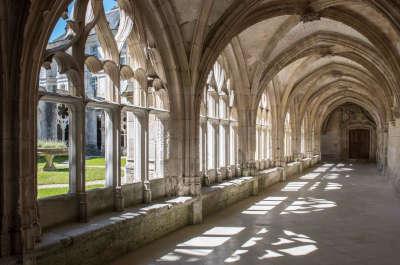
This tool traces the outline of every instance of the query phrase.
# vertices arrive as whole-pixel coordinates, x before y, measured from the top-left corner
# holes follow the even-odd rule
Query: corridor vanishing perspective
[[[58,265],[161,264],[357,264],[398,265],[399,236],[400,150],[400,0],[24,0],[0,0],[0,265]]]
[[[150,244],[116,261],[111,265],[177,264],[200,264],[204,265],[221,264],[320,264],[330,265],[377,264],[394,265],[399,263],[395,258],[400,248],[400,243],[397,239],[400,232],[398,221],[400,217],[400,211],[391,211],[399,204],[400,200],[388,183],[378,173],[372,164],[324,163],[297,178],[274,185],[264,193],[246,200],[206,219],[203,224],[184,228]]]

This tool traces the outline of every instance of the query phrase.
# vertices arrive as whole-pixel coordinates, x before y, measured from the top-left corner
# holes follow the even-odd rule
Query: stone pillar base
[[[179,178],[175,176],[169,176],[165,178],[166,188],[166,196],[168,197],[177,196],[179,188]]]
[[[232,179],[233,177],[233,173],[230,166],[229,165],[226,169],[226,173],[227,179]]]
[[[280,177],[281,181],[282,182],[286,182],[287,176],[286,169],[285,165],[284,167],[278,167],[278,171],[280,172],[281,179]]]
[[[227,167],[220,168],[221,176],[222,180],[228,179],[229,177],[229,166],[225,166]]]
[[[301,160],[298,162],[300,163],[299,166],[299,174],[302,174],[304,170],[304,168],[303,161]]]
[[[199,176],[194,176],[193,178],[193,182],[192,182],[190,195],[193,196],[199,196],[201,193],[201,177]]]
[[[152,200],[151,190],[150,187],[150,182],[146,181],[143,184],[143,202],[146,203],[150,203]]]
[[[255,176],[257,171],[257,168],[255,162],[251,162],[249,165],[250,171],[250,176]]]
[[[191,219],[191,223],[194,224],[198,224],[202,223],[203,219],[202,206],[202,201],[201,197],[196,197],[198,198],[195,198],[192,204]]]
[[[235,166],[234,178],[235,177],[240,177],[241,175],[241,167],[239,165]]]
[[[115,187],[114,192],[114,210],[117,211],[123,211],[124,209],[124,200],[122,194],[122,187],[118,186],[120,187]]]
[[[204,178],[204,182],[205,186],[211,186],[211,181],[208,175],[205,175]]]
[[[221,183],[223,181],[223,177],[220,170],[217,169],[216,172],[216,181],[217,183]]]
[[[258,182],[258,178],[255,177],[252,183],[252,195],[254,196],[258,195],[259,189]]]
[[[86,192],[82,192],[77,194],[79,203],[79,221],[82,222],[86,222],[88,221],[87,202],[87,194]]]

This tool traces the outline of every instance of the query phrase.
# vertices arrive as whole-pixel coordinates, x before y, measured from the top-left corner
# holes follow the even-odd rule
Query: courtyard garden
[[[44,155],[39,155],[37,160],[38,192],[38,199],[50,196],[58,195],[67,193],[69,189],[69,163],[67,155],[54,156],[52,163],[54,167],[50,170],[45,169],[47,161]],[[87,157],[85,160],[86,190],[105,187],[105,179],[106,163],[104,157]],[[126,159],[122,157],[121,162],[121,173],[124,174],[124,170]]]

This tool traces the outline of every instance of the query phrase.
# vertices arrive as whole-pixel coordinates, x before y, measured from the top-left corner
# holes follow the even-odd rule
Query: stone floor
[[[272,264],[276,265],[291,264],[342,265],[351,264],[400,265],[400,199],[395,193],[387,179],[379,175],[373,164],[330,164],[326,163],[297,179],[275,185],[262,195],[251,198],[206,219],[202,225],[190,226],[173,233],[116,261],[113,265],[166,264]]]

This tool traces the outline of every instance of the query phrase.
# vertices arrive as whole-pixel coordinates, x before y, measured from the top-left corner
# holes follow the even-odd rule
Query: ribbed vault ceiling
[[[172,105],[183,114],[185,98],[190,98],[191,102],[185,102],[187,106],[197,105],[192,115],[196,116],[199,108],[199,99],[215,60],[220,61],[232,82],[232,86],[238,96],[237,103],[239,109],[256,110],[262,93],[267,90],[270,101],[274,103],[277,119],[283,119],[288,111],[299,113],[300,120],[306,115],[322,124],[320,111],[343,101],[358,102],[369,109],[377,124],[389,121],[399,114],[400,60],[400,6],[397,1],[383,0],[192,0],[118,0],[121,11],[121,20],[115,41],[111,41],[113,33],[107,29],[107,23],[103,13],[98,11],[102,1],[93,1],[93,13],[86,19],[88,24],[95,12],[100,14],[95,28],[109,61],[118,61],[118,52],[126,40],[131,50],[151,49],[156,59],[154,69],[165,85],[168,84]],[[124,71],[127,78],[140,67],[147,72],[145,58],[134,57],[137,61],[131,71]],[[100,64],[89,57],[87,64],[99,69]],[[118,73],[117,65],[109,64],[110,73]],[[185,95],[180,98],[181,90]]]
[[[340,102],[357,102],[367,108],[378,123],[392,119],[393,109],[397,109],[399,63],[398,65],[400,41],[398,28],[392,19],[388,17],[383,8],[388,1],[329,1],[325,0],[307,1],[195,1],[190,6],[178,0],[173,0],[172,4],[174,8],[177,22],[180,27],[189,57],[193,59],[193,50],[189,44],[194,40],[199,40],[199,34],[203,34],[204,48],[201,53],[199,80],[199,88],[203,84],[205,74],[218,56],[233,57],[226,60],[237,81],[235,88],[238,94],[247,95],[246,102],[238,103],[243,105],[250,104],[253,109],[257,106],[261,95],[266,88],[270,97],[283,106],[287,112],[294,105],[303,116],[308,110],[317,119],[324,117],[326,110],[330,110]],[[283,118],[286,112],[281,112]]]
[[[205,29],[208,34],[206,40],[207,47],[203,54],[204,66],[206,70],[213,59],[219,56],[234,57],[227,60],[240,65],[231,68],[236,68],[237,72],[231,74],[240,76],[241,82],[236,88],[240,94],[249,94],[251,108],[255,108],[263,91],[267,88],[269,97],[282,106],[281,118],[293,107],[302,115],[308,112],[319,125],[334,107],[345,102],[357,103],[369,111],[377,124],[392,119],[393,111],[397,106],[398,66],[399,37],[398,30],[373,1],[248,1],[247,9],[237,1],[214,1],[209,15],[211,19]],[[200,16],[206,10],[205,3],[201,4],[197,1]],[[172,1],[180,8],[179,14],[185,13],[183,3]],[[182,26],[187,28],[190,20],[187,16]],[[211,61],[206,62],[208,55]],[[192,8],[190,14],[195,15]],[[190,32],[185,30],[184,36]],[[178,21],[183,17],[178,15]],[[193,36],[184,38],[190,40]]]

